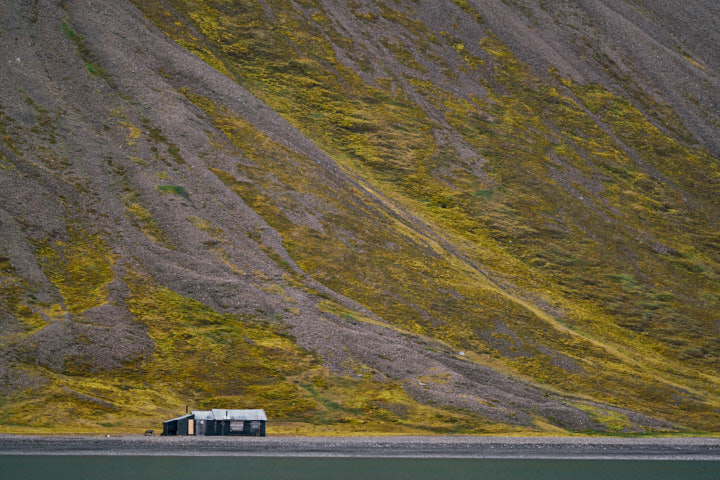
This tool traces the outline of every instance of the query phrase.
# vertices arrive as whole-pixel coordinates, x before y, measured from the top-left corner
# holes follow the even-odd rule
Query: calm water
[[[706,461],[553,460],[479,459],[416,459],[328,458],[184,457],[72,456],[0,456],[0,479],[43,480],[121,479],[125,480],[162,479],[224,479],[261,480],[290,479],[294,480],[355,479],[421,480],[426,479],[547,480],[673,480],[720,479],[720,462]]]

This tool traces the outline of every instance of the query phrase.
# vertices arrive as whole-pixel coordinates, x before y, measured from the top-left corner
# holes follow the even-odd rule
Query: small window
[[[244,431],[244,421],[230,421],[230,431],[233,432],[240,432]]]
[[[261,426],[261,422],[259,421],[251,421],[250,424],[250,429],[253,431],[259,430]]]

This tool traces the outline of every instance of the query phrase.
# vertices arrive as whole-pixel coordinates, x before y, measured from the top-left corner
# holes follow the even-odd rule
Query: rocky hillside
[[[259,0],[7,0],[0,13],[0,432],[136,432],[193,407],[263,407],[271,418],[269,433],[720,432],[720,197],[720,6],[713,0]]]

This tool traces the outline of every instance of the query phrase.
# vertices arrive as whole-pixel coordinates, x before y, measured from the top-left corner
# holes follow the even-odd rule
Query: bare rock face
[[[44,401],[68,415],[57,417],[69,425],[116,425],[118,417],[158,419],[188,403],[216,402],[267,404],[286,425],[329,425],[338,431],[485,432],[516,429],[586,431],[718,430],[720,321],[715,313],[720,305],[720,188],[718,8],[714,1],[607,0],[350,2],[59,1],[12,1],[0,11],[0,388],[9,406],[0,423],[35,426],[31,411]]]

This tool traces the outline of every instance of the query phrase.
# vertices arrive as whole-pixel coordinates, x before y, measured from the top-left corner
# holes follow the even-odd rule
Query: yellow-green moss
[[[455,261],[440,257],[428,262],[427,251],[443,251],[425,246],[419,250],[417,242],[428,242],[420,236],[411,240],[364,224],[363,216],[349,215],[353,222],[342,226],[347,232],[362,231],[362,260],[354,253],[352,245],[329,233],[335,227],[325,224],[326,232],[322,233],[301,225],[294,225],[283,213],[275,185],[279,178],[283,186],[294,185],[299,191],[310,192],[328,200],[311,182],[315,169],[309,161],[270,140],[241,119],[206,99],[185,91],[186,95],[209,114],[240,152],[272,169],[272,181],[260,169],[237,166],[243,176],[253,181],[238,181],[232,173],[214,169],[215,173],[282,234],[287,249],[303,269],[333,288],[360,301],[387,320],[410,331],[437,336],[461,348],[492,353],[492,348],[479,338],[468,333],[493,329],[483,319],[500,315],[522,339],[530,338],[579,358],[592,358],[583,375],[568,375],[565,369],[555,366],[552,357],[525,346],[529,354],[521,360],[507,363],[519,372],[563,388],[572,389],[580,385],[608,401],[629,403],[642,410],[648,406],[636,402],[626,393],[634,389],[661,388],[663,372],[651,365],[646,373],[624,383],[629,390],[617,389],[609,395],[603,390],[597,390],[596,376],[609,369],[604,385],[617,382],[626,372],[614,366],[618,361],[612,342],[617,341],[637,347],[637,343],[626,341],[626,334],[611,324],[600,324],[595,311],[574,310],[574,321],[588,329],[592,315],[593,329],[568,339],[553,322],[527,309],[528,304],[506,295],[490,285],[476,272],[470,275]],[[505,248],[472,225],[488,213],[484,212],[472,218],[459,204],[449,208],[438,202],[429,206],[430,217],[450,231],[485,246],[482,257],[526,284],[534,274],[527,266],[513,259]],[[547,257],[569,269],[581,267],[587,260],[559,252]],[[582,339],[583,335],[611,339],[607,352],[601,340],[592,344]],[[367,277],[370,270],[376,280],[373,284],[357,282],[357,278]],[[438,292],[455,290],[462,300]],[[431,182],[432,178],[416,176],[413,181]],[[394,249],[374,248],[388,243],[395,245]],[[399,228],[398,222],[388,221],[388,227]],[[301,164],[303,175],[292,174]],[[421,315],[424,310],[431,315],[431,320]],[[661,369],[664,361],[657,357],[657,364]],[[618,292],[627,290],[620,283]],[[418,255],[426,260],[417,263]],[[445,321],[451,315],[452,322]]]
[[[572,405],[590,414],[591,418],[595,421],[605,426],[608,432],[626,432],[635,427],[625,414],[612,410],[603,409],[593,405],[586,404],[581,402],[577,402]]]
[[[454,0],[452,1],[466,13],[472,17],[475,21],[481,24],[485,24],[485,19],[471,6],[470,6],[466,0]]]
[[[7,314],[12,315],[22,328],[20,336],[24,336],[29,335],[41,328],[46,324],[39,313],[41,308],[31,295],[31,291],[28,287],[27,281],[20,276],[8,257],[0,254],[0,309]],[[9,335],[0,342],[2,344],[11,340],[16,335]]]
[[[669,107],[638,93],[627,79],[618,79],[628,92],[628,100],[597,85],[581,85],[552,71],[539,77],[492,34],[481,39],[482,58],[470,59],[486,96],[459,96],[418,76],[404,79],[384,77],[369,86],[335,59],[337,47],[352,58],[363,58],[353,43],[342,39],[318,2],[304,2],[306,13],[287,0],[267,0],[274,19],[270,21],[260,3],[199,2],[174,0],[177,16],[155,2],[136,2],[142,10],[173,38],[226,67],[225,71],[303,132],[360,182],[361,187],[345,184],[343,200],[319,187],[326,176],[313,161],[270,139],[232,111],[187,89],[183,91],[224,133],[227,139],[210,139],[256,165],[237,164],[237,171],[212,171],[282,235],[285,248],[302,269],[331,288],[367,306],[396,327],[434,336],[474,354],[479,361],[494,362],[542,382],[690,425],[713,429],[720,390],[717,372],[720,343],[711,313],[717,309],[718,259],[712,224],[718,209],[718,166],[708,153],[694,145]],[[463,55],[470,47],[413,19],[411,9],[375,1],[370,11],[356,3],[349,5],[363,23],[393,22],[398,32],[396,54],[429,68],[437,59],[423,57],[401,37]],[[406,80],[479,155],[465,160],[448,141],[441,146],[432,134],[444,131],[398,87]],[[295,194],[316,196],[322,230],[293,223],[288,212],[303,209]],[[514,333],[520,357],[507,359],[487,342],[501,322]],[[559,366],[554,349],[579,366],[572,375]],[[432,233],[422,233],[403,211],[420,218]],[[183,22],[190,20],[202,37],[193,35]],[[456,5],[473,16],[465,1]],[[668,397],[678,398],[677,406],[667,404]]]
[[[112,268],[114,261],[113,255],[100,235],[89,233],[77,224],[69,223],[67,227],[67,237],[63,240],[54,240],[46,239],[36,243],[36,257],[40,266],[47,277],[58,289],[62,295],[66,306],[69,311],[76,314],[105,303],[107,295],[107,285],[112,281],[114,276]]]
[[[175,248],[170,239],[155,219],[152,214],[137,201],[137,196],[131,194],[124,197],[126,212],[132,224],[146,235],[151,240],[161,244],[168,248]]]
[[[91,377],[79,370],[70,376],[33,366],[27,368],[29,374],[42,379],[43,386],[3,397],[0,418],[0,432],[17,431],[30,427],[35,432],[140,432],[148,428],[159,428],[160,422],[184,410],[185,405],[202,408],[230,405],[264,408],[271,420],[268,428],[270,433],[293,433],[297,425],[304,424],[303,433],[414,433],[425,432],[448,433],[470,433],[512,431],[512,426],[492,424],[474,415],[420,404],[409,397],[396,382],[358,379],[330,374],[314,355],[302,349],[279,327],[257,317],[220,314],[201,303],[154,284],[148,277],[132,273],[124,279],[132,291],[127,303],[134,320],[144,325],[155,346],[151,354],[113,371],[94,372]],[[39,415],[51,407],[54,416]]]

